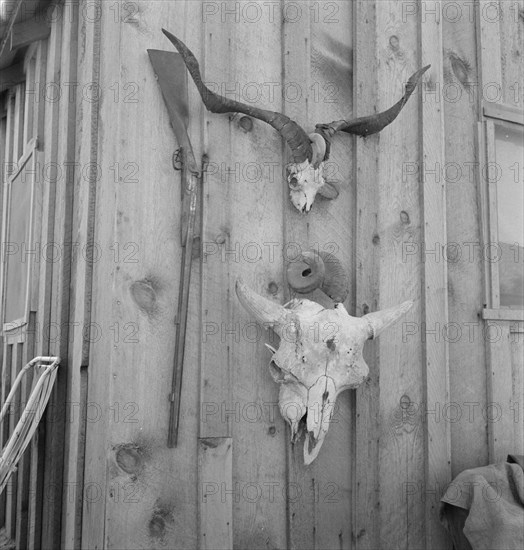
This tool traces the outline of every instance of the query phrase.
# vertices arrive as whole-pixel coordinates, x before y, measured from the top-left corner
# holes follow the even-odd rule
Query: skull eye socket
[[[299,189],[300,186],[298,180],[295,176],[294,176],[290,178],[289,183],[289,187],[294,190]]]

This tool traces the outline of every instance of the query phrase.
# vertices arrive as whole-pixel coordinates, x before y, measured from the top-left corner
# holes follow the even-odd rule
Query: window
[[[524,154],[524,127],[508,123],[495,123],[495,147],[496,161],[501,174],[497,182],[497,209],[498,235],[501,259],[499,269],[500,299],[500,306],[524,308],[524,249],[523,245],[524,227],[524,218],[523,214],[524,204],[523,164]]]
[[[493,309],[506,308],[524,310],[524,115],[512,107],[488,104],[483,108],[486,119],[484,130],[486,161],[481,171],[483,177],[484,193],[483,207],[485,214],[485,239],[488,261],[486,282],[488,307]]]
[[[0,143],[2,150],[1,182],[2,186],[2,214],[0,268],[1,312],[0,327],[4,333],[27,326],[33,298],[32,291],[35,275],[35,247],[38,240],[39,223],[41,212],[40,185],[37,185],[37,152],[36,125],[37,105],[34,100],[34,94],[25,90],[35,90],[35,74],[37,48],[35,43],[26,56],[25,69],[25,81],[14,85],[5,92],[5,110],[1,128]]]
[[[6,218],[3,245],[3,256],[5,285],[3,317],[4,330],[10,330],[26,324],[29,306],[31,272],[34,246],[32,226],[35,194],[35,157],[36,141],[34,138],[28,145],[15,170],[9,177],[7,182],[5,208]]]

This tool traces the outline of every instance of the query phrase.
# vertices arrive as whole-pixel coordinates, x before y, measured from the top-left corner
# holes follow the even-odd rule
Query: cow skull
[[[292,443],[299,440],[305,428],[304,461],[308,465],[317,457],[328,430],[337,396],[344,390],[356,388],[364,382],[368,375],[369,369],[362,356],[364,344],[367,339],[376,338],[383,330],[396,321],[413,306],[410,300],[398,306],[365,315],[361,318],[351,317],[341,303],[336,303],[333,309],[327,309],[312,301],[294,299],[283,307],[255,293],[239,280],[236,285],[236,293],[243,307],[266,327],[270,327],[281,337],[278,351],[266,344],[273,354],[270,366],[270,372],[274,380],[280,384],[279,407],[282,415],[291,427]]]

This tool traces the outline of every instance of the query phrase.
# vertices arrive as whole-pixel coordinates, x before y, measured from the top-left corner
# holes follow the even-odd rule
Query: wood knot
[[[392,35],[389,39],[389,43],[391,48],[394,52],[397,52],[399,49],[399,39],[396,35]]]
[[[141,468],[143,463],[143,459],[139,449],[136,445],[130,444],[120,446],[116,452],[116,461],[119,467],[128,474],[136,474]]]
[[[276,295],[278,292],[278,287],[277,283],[276,283],[272,281],[272,282],[269,283],[268,288],[268,292],[273,295]]]
[[[149,315],[153,315],[157,313],[158,308],[157,297],[158,284],[151,280],[147,279],[143,279],[132,283],[130,287],[130,292],[133,299],[139,309]]]
[[[401,396],[400,401],[400,407],[405,410],[407,410],[411,405],[411,400],[409,396],[405,394]]]
[[[166,529],[165,520],[159,512],[155,512],[151,518],[150,522],[148,527],[150,536],[154,538],[162,538],[165,534]]]
[[[405,225],[410,224],[410,219],[409,214],[405,211],[401,211],[400,214],[400,219],[401,223]]]

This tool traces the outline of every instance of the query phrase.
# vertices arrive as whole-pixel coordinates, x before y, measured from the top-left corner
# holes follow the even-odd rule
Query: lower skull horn
[[[281,338],[278,350],[270,349],[273,353],[270,370],[273,379],[280,384],[279,407],[282,415],[291,427],[293,443],[305,434],[304,453],[304,463],[309,464],[317,457],[328,430],[337,397],[344,390],[358,387],[368,377],[369,369],[363,358],[362,352],[366,340],[377,337],[383,330],[395,322],[412,307],[413,302],[408,301],[398,306],[365,315],[359,318],[350,316],[341,303],[336,303],[333,309],[327,309],[309,300],[293,300],[284,307],[255,293],[239,279],[236,285],[236,293],[243,307],[267,328],[271,326]]]

